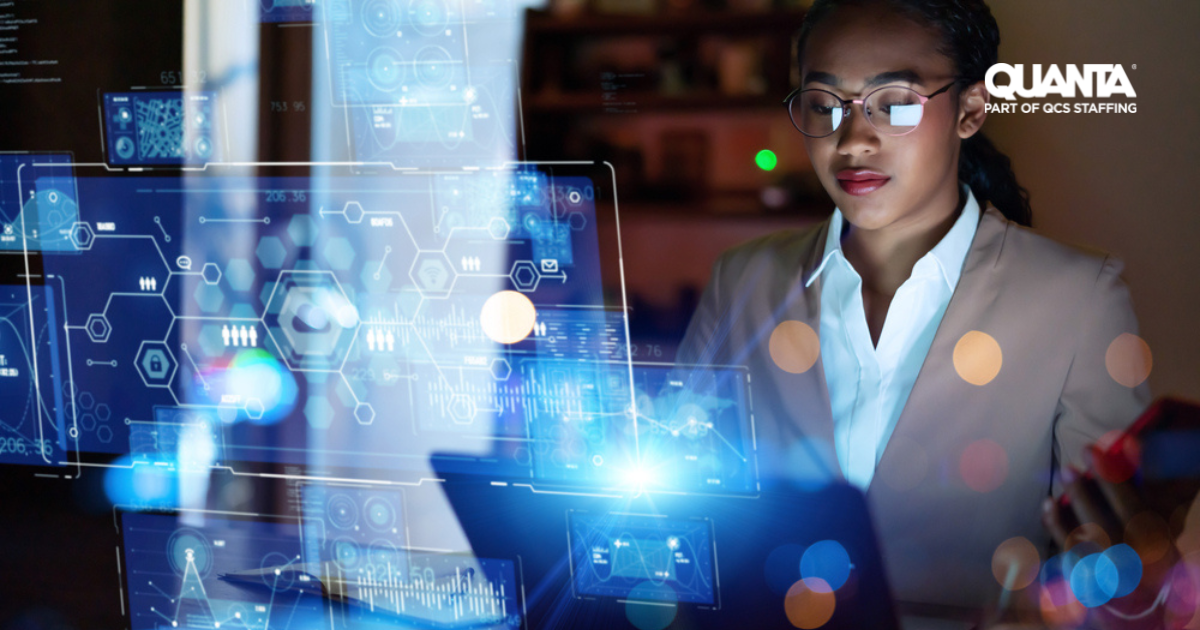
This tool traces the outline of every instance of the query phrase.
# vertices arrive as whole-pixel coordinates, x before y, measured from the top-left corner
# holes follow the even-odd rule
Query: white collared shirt
[[[864,308],[861,277],[842,253],[841,241],[844,219],[839,207],[835,209],[831,218],[822,261],[805,286],[823,274],[820,300],[819,343],[834,421],[834,445],[838,460],[847,480],[865,491],[869,485],[877,464],[901,414],[957,282],[981,216],[980,206],[966,184],[959,182],[967,201],[959,217],[941,241],[915,263],[910,277],[898,288],[890,304],[876,348],[872,342]]]

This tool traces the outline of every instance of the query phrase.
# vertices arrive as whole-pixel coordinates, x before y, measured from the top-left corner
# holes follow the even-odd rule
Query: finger
[[[1063,513],[1065,510],[1058,500],[1051,497],[1046,497],[1043,502],[1042,509],[1042,522],[1047,531],[1050,533],[1056,544],[1060,549],[1065,548],[1065,543],[1068,533],[1063,523]]]

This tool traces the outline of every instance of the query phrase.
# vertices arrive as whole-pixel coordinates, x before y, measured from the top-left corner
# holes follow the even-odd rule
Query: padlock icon
[[[150,371],[153,373],[161,373],[164,371],[162,363],[161,355],[159,353],[155,353],[151,356],[150,365]]]

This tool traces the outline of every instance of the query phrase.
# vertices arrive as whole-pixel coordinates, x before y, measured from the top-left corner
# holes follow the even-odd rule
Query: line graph
[[[651,515],[621,514],[599,514],[572,512],[568,516],[570,534],[573,580],[577,595],[628,597],[640,585],[648,583],[657,586],[667,585],[672,588],[647,591],[662,594],[673,593],[679,602],[715,604],[717,596],[714,577],[714,553],[710,521],[674,519]]]

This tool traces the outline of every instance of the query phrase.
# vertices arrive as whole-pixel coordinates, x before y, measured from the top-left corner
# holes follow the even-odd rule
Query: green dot
[[[758,152],[755,158],[755,162],[759,168],[765,171],[771,171],[777,166],[778,160],[777,156],[771,150],[765,149]]]

